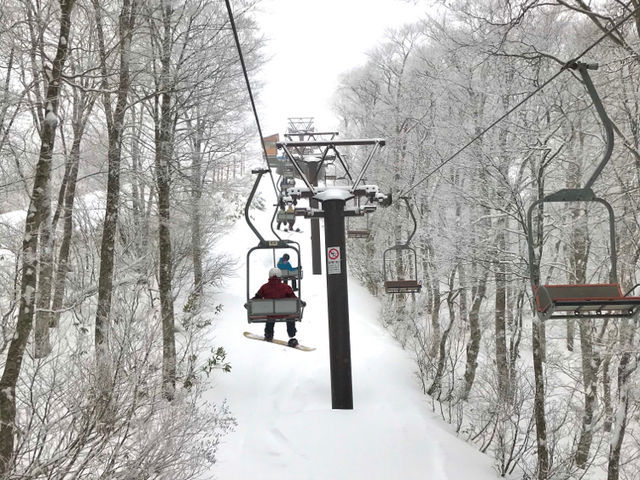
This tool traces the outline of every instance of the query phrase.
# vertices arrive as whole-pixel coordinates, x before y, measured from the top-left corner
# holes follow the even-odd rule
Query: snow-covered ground
[[[301,296],[307,303],[303,321],[298,324],[298,339],[302,344],[318,348],[312,352],[303,352],[285,347],[247,339],[242,334],[243,330],[262,334],[263,324],[248,324],[243,306],[245,302],[245,258],[247,250],[259,243],[244,221],[240,221],[216,247],[216,253],[226,252],[238,261],[237,275],[229,279],[215,301],[224,305],[222,318],[217,319],[211,346],[224,346],[232,367],[231,373],[216,375],[215,384],[207,396],[218,403],[226,399],[238,423],[236,430],[224,439],[213,474],[219,480],[268,479],[289,480],[418,479],[422,480],[461,479],[485,480],[498,478],[491,464],[491,459],[456,437],[431,410],[428,398],[421,393],[410,354],[404,351],[377,320],[379,302],[354,280],[349,285],[352,369],[354,410],[331,410],[331,398],[325,276],[312,276],[308,220],[298,219],[297,224],[305,231],[291,236],[301,243],[305,274]],[[285,324],[277,323],[275,338],[287,339]],[[257,218],[270,218],[271,212],[254,212]],[[252,272],[252,277],[262,275],[265,282],[268,268],[261,272]]]

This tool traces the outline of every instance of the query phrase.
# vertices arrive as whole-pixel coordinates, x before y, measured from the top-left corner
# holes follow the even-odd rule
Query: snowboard
[[[271,343],[286,346],[290,348],[294,348],[306,352],[315,350],[315,348],[306,346],[299,344],[295,347],[289,347],[288,345],[287,341],[280,340],[275,338],[270,342],[266,341],[263,336],[258,335],[248,332],[244,332],[244,336],[250,339],[262,341],[266,343]]]

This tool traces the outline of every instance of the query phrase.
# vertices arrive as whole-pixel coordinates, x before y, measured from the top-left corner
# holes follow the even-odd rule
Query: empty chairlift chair
[[[547,196],[535,202],[530,208],[527,215],[529,262],[530,266],[538,266],[538,260],[533,247],[532,214],[535,208],[542,203],[555,202],[596,202],[605,206],[608,212],[610,232],[609,239],[609,245],[611,267],[610,272],[610,283],[586,284],[548,284],[544,285],[539,283],[539,272],[535,271],[532,277],[532,285],[538,316],[543,320],[555,318],[587,317],[592,318],[629,317],[634,315],[640,307],[640,297],[628,296],[631,291],[624,293],[617,279],[615,223],[613,211],[609,203],[602,199],[596,197],[590,188],[583,189],[566,189]]]
[[[337,177],[337,170],[335,162],[330,162],[325,166],[324,173],[324,180],[326,187],[330,184],[335,186]]]
[[[634,297],[629,295],[633,289],[624,294],[617,278],[617,265],[615,221],[612,207],[606,200],[596,197],[591,187],[610,158],[613,147],[613,129],[586,69],[595,67],[589,65],[576,63],[569,67],[578,70],[582,77],[605,128],[606,136],[606,150],[603,158],[584,188],[564,189],[544,197],[534,202],[527,211],[527,236],[530,276],[535,300],[535,308],[540,319],[585,317],[591,318],[630,317],[635,315],[640,307],[640,297]],[[609,283],[587,284],[548,284],[544,285],[540,283],[539,260],[535,254],[532,216],[534,211],[539,205],[554,202],[596,202],[607,208],[609,223],[609,238],[610,266]],[[544,238],[540,233],[538,238]]]
[[[346,217],[346,230],[348,238],[368,238],[370,235],[370,225],[369,214],[368,212],[364,214],[364,220],[358,217]]]
[[[417,279],[417,256],[415,250],[410,246],[410,242],[417,229],[417,223],[407,197],[401,197],[405,202],[414,224],[413,230],[404,244],[397,244],[385,250],[383,254],[383,264],[384,286],[385,292],[391,294],[419,293],[422,286]],[[391,273],[391,269],[397,271],[397,259],[392,258],[393,255],[398,256],[405,256],[404,261],[410,263],[409,273],[411,278],[402,278]]]

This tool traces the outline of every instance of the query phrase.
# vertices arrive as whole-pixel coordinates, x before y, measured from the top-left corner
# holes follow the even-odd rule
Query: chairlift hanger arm
[[[275,230],[273,226],[275,220],[277,216],[279,208],[279,202],[275,204],[275,209],[270,222],[270,228],[272,232],[278,240],[278,241],[282,241],[282,239]]]
[[[250,219],[249,210],[254,197],[258,186],[262,176],[270,171],[267,169],[258,169],[251,172],[258,175],[255,181],[246,203],[245,206],[245,219],[247,223],[251,229],[258,238],[261,244],[266,242],[259,232],[252,223]]]
[[[584,188],[590,188],[600,175],[605,166],[610,159],[612,153],[614,142],[614,138],[612,124],[605,110],[601,100],[587,70],[593,70],[598,69],[598,65],[579,62],[570,62],[567,66],[567,68],[578,70],[596,109],[605,130],[606,138],[606,146],[604,155],[596,169],[586,184]]]
[[[417,230],[417,221],[410,204],[409,201],[408,197],[404,196],[405,197],[400,197],[404,200],[410,215],[413,221],[414,226],[413,230],[409,236],[407,240],[405,245],[409,246],[410,243]]]

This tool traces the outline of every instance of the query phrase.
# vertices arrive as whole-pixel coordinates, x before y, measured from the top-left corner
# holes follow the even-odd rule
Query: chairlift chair
[[[330,162],[332,163],[328,163],[325,167],[324,174],[324,179],[325,185],[329,186],[329,181],[334,186],[337,178],[337,168],[335,164],[335,162]]]
[[[268,241],[264,238],[252,223],[249,214],[249,209],[262,176],[270,171],[266,169],[261,169],[252,171],[258,175],[245,206],[245,219],[259,241],[258,245],[248,251],[246,259],[246,300],[245,307],[247,311],[247,318],[249,323],[267,322],[298,321],[302,320],[305,303],[302,299],[301,268],[297,276],[298,282],[297,298],[267,299],[257,299],[251,298],[255,292],[251,291],[250,277],[251,273],[250,261],[253,253],[263,249],[272,251],[275,267],[276,251],[289,249],[296,253],[298,266],[301,266],[300,248],[298,243],[292,240],[279,238],[275,232],[273,233],[279,239]]]
[[[293,212],[287,212],[283,210],[278,210],[276,218],[277,223],[280,224],[287,224],[291,222],[295,222],[295,213]]]
[[[284,271],[281,280],[287,280],[295,278],[298,282],[297,289],[297,298],[265,299],[256,299],[252,298],[251,281],[250,277],[251,273],[250,262],[252,253],[261,250],[271,250],[276,258],[275,254],[277,250],[293,250],[296,254],[299,266],[300,264],[300,252],[299,245],[295,242],[287,240],[281,240],[273,242],[266,242],[250,249],[247,255],[247,300],[245,306],[249,323],[254,323],[294,321],[301,321],[305,304],[301,299],[301,287],[302,271],[300,267],[297,271]]]
[[[596,197],[590,187],[582,189],[567,189],[548,195],[532,204],[527,215],[529,266],[535,269],[531,277],[536,309],[540,319],[585,317],[593,318],[628,317],[635,315],[640,305],[640,297],[629,296],[632,290],[623,294],[622,289],[617,280],[617,263],[615,221],[613,210],[611,206],[606,200]],[[609,222],[610,283],[586,284],[552,284],[542,285],[539,281],[539,260],[535,256],[532,223],[533,210],[541,204],[555,202],[578,202],[576,201],[601,203],[607,209]]]
[[[606,200],[596,197],[591,187],[610,158],[613,147],[613,128],[587,71],[598,67],[581,63],[575,63],[568,68],[578,69],[605,129],[606,135],[606,147],[604,156],[584,188],[564,189],[537,200],[529,207],[527,215],[527,238],[530,276],[535,302],[536,313],[542,321],[552,318],[596,318],[631,317],[635,315],[640,307],[640,297],[629,296],[633,288],[624,294],[617,278],[617,264],[615,222],[613,208]],[[540,284],[539,263],[534,250],[533,225],[532,217],[535,208],[543,204],[553,202],[598,202],[607,209],[609,222],[609,246],[611,267],[609,277],[610,283],[599,284],[545,285]]]
[[[366,224],[365,224],[364,228],[356,228],[351,222],[350,217],[347,217],[347,238],[355,238],[359,239],[363,238],[367,238],[370,236],[369,219],[369,214],[365,212],[365,216],[364,214]]]
[[[407,197],[400,197],[404,200],[414,224],[414,227],[406,242],[397,244],[385,250],[383,254],[383,266],[384,288],[386,293],[394,294],[417,293],[421,291],[422,286],[417,279],[417,257],[415,249],[409,245],[417,229],[417,222]],[[387,268],[388,264],[393,262],[389,260],[390,254],[395,253],[396,255],[404,252],[408,253],[409,257],[413,259],[412,266],[413,278],[403,279],[405,278],[393,278]]]
[[[346,217],[346,233],[348,238],[355,238],[359,239],[364,238],[368,238],[370,235],[370,227],[369,212],[365,210],[364,218],[365,226],[361,225],[362,221],[359,219],[360,225],[356,224],[355,220],[350,217]],[[358,197],[357,202],[358,209],[360,206],[360,200]]]

